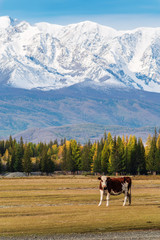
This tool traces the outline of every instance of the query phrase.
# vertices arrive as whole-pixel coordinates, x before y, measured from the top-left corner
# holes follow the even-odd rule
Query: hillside
[[[70,125],[69,128],[75,130],[74,136],[78,135],[81,128],[82,124],[88,124],[88,130],[91,129],[91,124],[99,126],[98,129],[98,133],[96,133],[96,127],[93,127],[93,130],[87,133],[84,139],[89,138],[94,138],[104,133],[104,130],[108,125],[115,126],[113,125],[132,128],[151,127],[159,126],[160,112],[160,96],[158,93],[154,93],[136,90],[132,90],[109,88],[99,88],[89,85],[78,84],[67,88],[45,92],[46,91],[17,89],[7,88],[0,88],[0,106],[1,110],[0,115],[1,120],[0,123],[0,133],[2,137],[6,137],[11,134],[13,135],[28,129],[42,128],[42,130],[38,130],[39,134],[42,132],[44,136],[46,136],[45,127],[47,131],[52,129],[52,134],[54,131],[54,127],[59,127],[55,129],[55,135],[57,138],[62,137],[68,137],[72,138],[72,131],[69,129],[70,135],[64,135],[68,127],[65,125]],[[28,139],[32,140],[33,134],[33,132]],[[83,136],[83,127],[82,132],[79,137]],[[57,131],[61,133],[57,136]]]

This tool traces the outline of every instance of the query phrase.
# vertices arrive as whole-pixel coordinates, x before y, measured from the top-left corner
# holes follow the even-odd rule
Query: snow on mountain
[[[120,31],[88,21],[66,26],[62,26],[46,23],[39,23],[32,25],[24,21],[20,22],[9,17],[5,16],[0,18],[0,83],[14,87],[29,89],[36,88],[44,90],[56,89],[66,87],[89,79],[97,84],[106,85],[115,85],[135,88],[155,92],[160,92],[160,28],[140,28],[128,31]]]

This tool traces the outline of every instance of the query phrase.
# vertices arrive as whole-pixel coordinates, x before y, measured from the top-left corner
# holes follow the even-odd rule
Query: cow
[[[98,205],[99,206],[102,204],[103,196],[106,195],[106,206],[109,206],[109,201],[110,195],[118,195],[122,193],[124,193],[125,197],[124,198],[123,206],[125,206],[126,205],[127,197],[129,201],[129,205],[131,205],[131,186],[132,182],[130,177],[126,177],[112,178],[104,176],[102,176],[97,178],[100,180],[99,190],[100,188],[100,201]]]

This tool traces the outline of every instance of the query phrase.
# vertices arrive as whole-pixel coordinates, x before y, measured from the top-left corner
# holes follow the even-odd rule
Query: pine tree
[[[117,145],[116,141],[116,137],[114,137],[113,145],[111,153],[111,170],[113,174],[113,172],[115,173],[119,173],[121,170],[121,163],[119,154]]]
[[[69,170],[74,173],[75,172],[79,170],[80,170],[81,166],[80,148],[79,147],[76,141],[77,140],[71,140],[70,142],[69,151],[70,155],[70,159],[68,159],[69,161]]]
[[[107,139],[107,134],[105,130],[104,135],[104,143]]]
[[[14,166],[14,170],[17,171],[21,172],[22,170],[22,160],[23,156],[22,153],[21,146],[18,144],[16,148],[15,159]]]
[[[44,145],[40,156],[40,169],[42,173],[46,173],[47,172],[48,164],[47,166],[48,162],[47,149],[46,145]]]
[[[23,159],[23,171],[27,173],[29,175],[32,169],[31,157],[31,153],[30,146],[29,144],[26,146],[25,147]]]
[[[77,144],[76,155],[76,159],[77,171],[81,171],[82,166],[81,155],[81,147],[80,143]]]
[[[157,150],[156,151],[156,158],[157,168],[157,172],[160,173],[160,134],[159,134],[157,139],[156,146]]]
[[[137,150],[137,172],[140,174],[146,174],[146,168],[145,153],[145,149],[141,138],[138,139]]]
[[[137,146],[137,140],[135,136],[130,136],[127,146],[127,171],[129,174],[133,174],[135,175],[137,171],[137,152],[136,154]]]
[[[146,142],[145,151],[145,155],[148,156],[151,146],[152,138],[150,134],[149,134]]]
[[[51,160],[51,155],[48,154],[48,149],[46,145],[46,143],[43,147],[43,151],[42,149],[40,164],[41,172],[46,173],[48,175],[49,173],[53,173],[55,168],[54,162]]]
[[[54,139],[53,145],[57,145],[57,148],[59,146],[57,138],[55,141]]]
[[[99,140],[96,145],[96,149],[93,157],[93,172],[96,173],[101,173],[101,146],[99,142]]]
[[[81,170],[83,171],[87,171],[87,172],[91,171],[91,164],[92,160],[91,151],[91,146],[92,148],[90,141],[86,144],[85,144],[82,150],[81,161]]]
[[[67,149],[66,142],[63,146],[62,155],[62,160],[61,167],[63,171],[67,171],[68,170],[67,157]]]
[[[125,138],[123,134],[122,138],[121,147],[121,169],[122,167],[121,171],[122,169],[122,174],[126,174],[126,166],[127,152],[127,141],[125,141]]]
[[[94,156],[96,152],[97,146],[96,141],[92,146],[90,150],[91,164],[91,173],[94,173],[94,158],[95,160]]]
[[[107,142],[109,149],[109,156],[108,167],[108,171],[111,175],[113,172],[113,166],[112,168],[113,156],[112,154],[113,150],[113,139],[110,132],[109,132],[107,136]]]
[[[75,171],[76,168],[75,163],[72,157],[72,151],[71,142],[70,142],[68,147],[67,150],[67,167],[68,171],[75,172],[76,170]]]
[[[158,171],[158,167],[156,154],[157,152],[156,142],[156,138],[155,134],[152,138],[150,150],[147,157],[147,170],[153,172],[151,173],[156,173]]]
[[[0,174],[2,172],[2,168],[1,157],[0,160]]]
[[[9,147],[11,147],[12,149],[13,144],[13,140],[11,135],[10,134],[9,141]]]
[[[9,170],[10,172],[14,172],[15,171],[14,167],[16,159],[16,152],[15,145],[14,147],[13,145],[9,147],[10,158],[9,165]]]
[[[1,156],[3,156],[5,152],[6,148],[5,150],[5,143],[3,139],[1,142],[0,140],[0,152]]]
[[[110,152],[109,147],[107,143],[107,141],[106,139],[104,145],[101,155],[101,169],[104,174],[106,174],[108,172],[108,168],[109,158]]]

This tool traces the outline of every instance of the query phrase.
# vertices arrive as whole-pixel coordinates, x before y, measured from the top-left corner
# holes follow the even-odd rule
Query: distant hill
[[[110,132],[112,136],[112,137],[117,136],[127,136],[134,135],[138,138],[141,137],[145,145],[145,143],[149,134],[153,135],[154,131],[154,128],[152,127],[133,128],[118,126],[109,126],[94,124],[76,124],[74,125],[69,125],[57,127],[39,128],[32,128],[14,135],[13,137],[18,141],[20,139],[21,135],[25,141],[30,142],[38,143],[39,142],[44,142],[48,143],[51,139],[53,141],[57,139],[59,141],[65,137],[67,140],[74,139],[75,139],[82,144],[85,144],[89,140],[92,142],[99,140],[103,137],[105,132],[108,134]]]
[[[107,126],[121,126],[125,128],[118,127],[118,133],[121,129],[129,134],[131,132],[125,129],[134,128],[144,128],[147,134],[160,125],[160,94],[131,89],[121,88],[110,88],[98,87],[86,82],[86,83],[77,84],[70,87],[51,91],[29,90],[1,87],[0,90],[0,131],[1,137],[5,137],[17,134],[23,131],[30,129],[28,132],[22,133],[26,136],[26,140],[30,139],[36,141],[43,140],[47,141],[51,139],[51,135],[57,138],[70,137],[68,138],[76,137],[81,140],[84,139],[83,141],[89,138],[96,139],[103,134]]]

